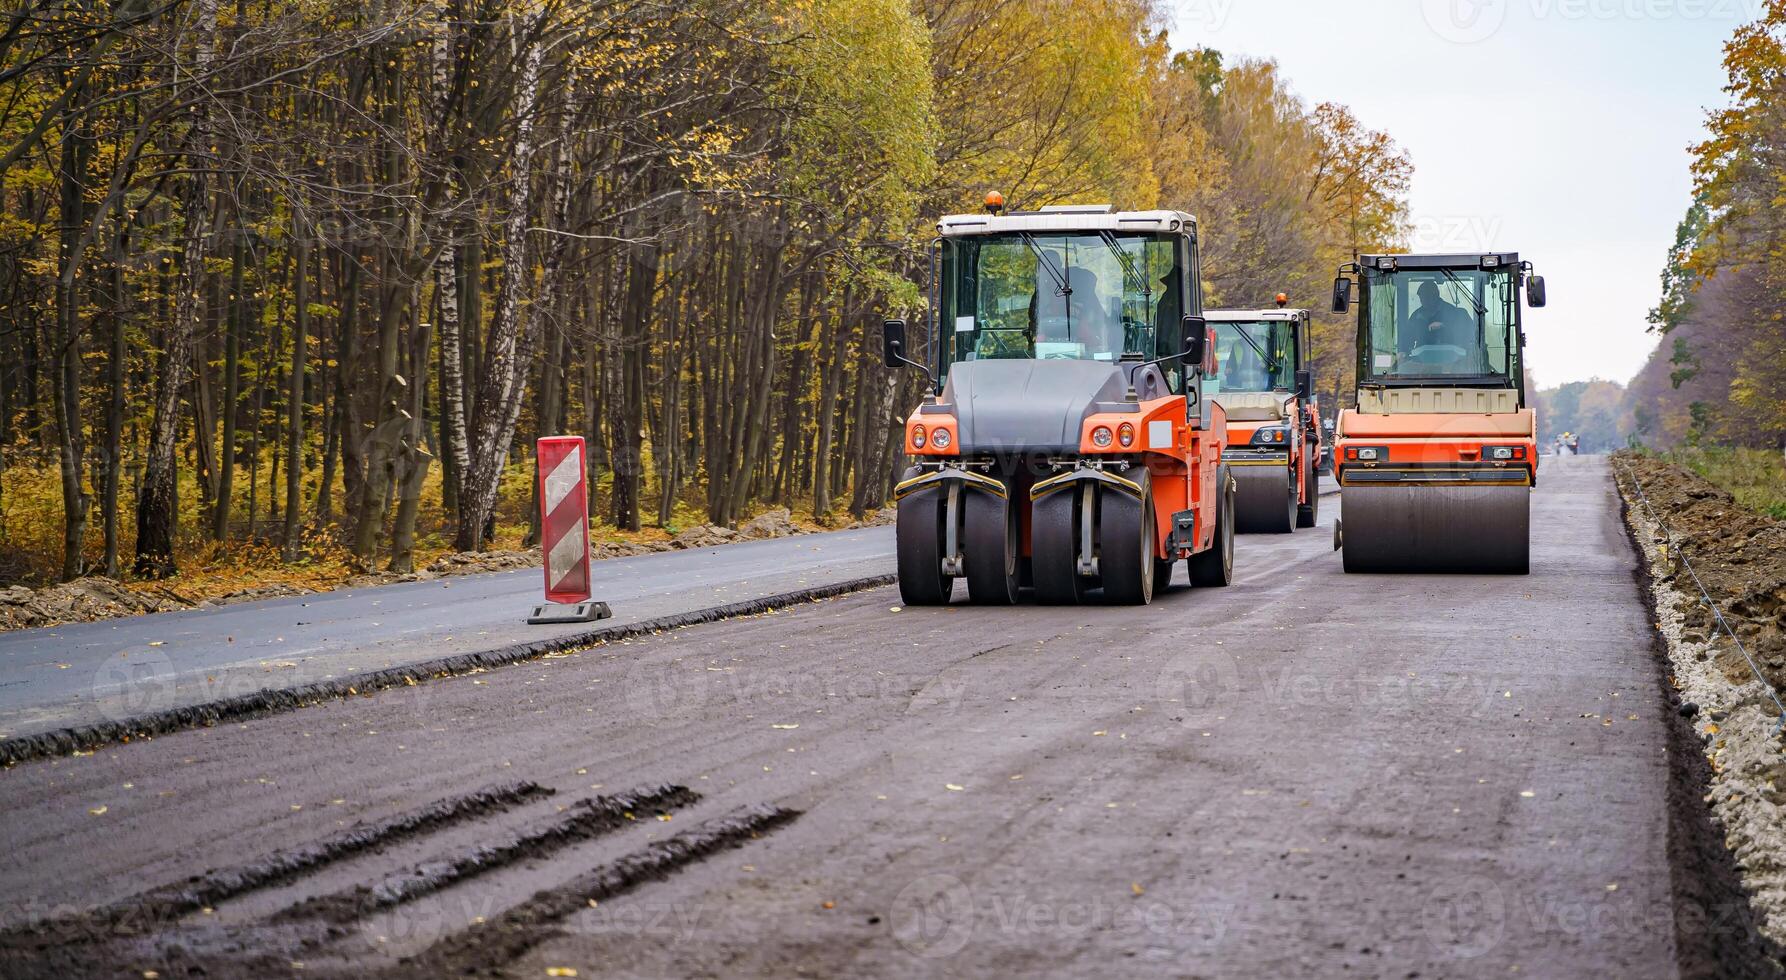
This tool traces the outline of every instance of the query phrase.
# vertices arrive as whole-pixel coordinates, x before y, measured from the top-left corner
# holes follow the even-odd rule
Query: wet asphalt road
[[[1545,461],[1533,516],[1533,575],[1513,578],[1343,575],[1327,529],[1241,540],[1234,588],[1174,588],[1148,608],[901,609],[892,588],[125,747],[0,772],[0,926],[110,904],[211,869],[252,867],[273,852],[508,781],[531,780],[557,792],[441,825],[406,824],[375,848],[330,853],[241,894],[207,892],[138,928],[104,931],[78,919],[46,941],[0,936],[0,975],[53,975],[55,971],[224,975],[437,974],[487,969],[522,978],[570,967],[587,976],[871,975],[1450,976],[1675,975],[1667,832],[1664,700],[1605,462],[1584,457]],[[575,801],[668,783],[700,793],[584,835],[537,832],[580,811]],[[427,893],[319,921],[284,912],[309,898],[385,894],[407,879],[431,881]]]
[[[236,604],[235,605],[0,634],[0,738],[125,718],[272,688],[293,687],[361,672],[592,629],[588,624],[528,626],[524,619],[542,598],[541,571],[533,568]],[[876,527],[594,562],[594,595],[611,603],[615,623],[627,623],[892,571],[893,528]]]

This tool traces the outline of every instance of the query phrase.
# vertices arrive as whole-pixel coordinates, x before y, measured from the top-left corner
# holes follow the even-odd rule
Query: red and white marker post
[[[607,618],[612,614],[605,602],[590,601],[592,585],[584,438],[575,436],[539,438],[537,445],[545,604],[535,607],[528,624],[584,622]]]

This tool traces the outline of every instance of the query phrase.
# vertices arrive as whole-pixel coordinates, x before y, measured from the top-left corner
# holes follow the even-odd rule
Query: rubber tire
[[[1016,602],[1020,586],[1017,511],[1010,501],[979,490],[966,490],[963,502],[963,525],[962,533],[963,561],[970,601],[980,605],[1009,605]]]
[[[1223,499],[1217,510],[1217,523],[1213,547],[1189,557],[1187,565],[1192,584],[1201,587],[1225,587],[1232,583],[1233,574],[1234,522],[1234,501],[1235,489],[1232,479],[1224,468],[1220,478],[1224,486]]]
[[[1177,564],[1176,558],[1156,558],[1154,560],[1154,568],[1153,579],[1154,595],[1157,597],[1169,591],[1171,586],[1171,576]]]
[[[1079,487],[1075,487],[1046,495],[1032,504],[1031,544],[1032,548],[1032,573],[1037,600],[1043,604],[1068,605],[1083,602],[1087,586],[1086,580],[1077,574],[1076,564],[1079,523]]]
[[[1154,596],[1154,517],[1150,475],[1143,468],[1139,481],[1142,491],[1139,501],[1118,490],[1100,487],[1098,532],[1099,564],[1105,602],[1110,604],[1148,605]]]
[[[896,547],[898,582],[902,601],[909,606],[927,606],[946,605],[952,598],[954,577],[943,574],[941,564],[944,542],[944,518],[946,498],[941,489],[924,489],[899,501],[896,522]]]
[[[1307,470],[1306,485],[1308,489],[1308,502],[1297,507],[1296,528],[1312,528],[1317,527],[1320,495],[1318,459],[1318,455],[1305,458],[1305,469]]]

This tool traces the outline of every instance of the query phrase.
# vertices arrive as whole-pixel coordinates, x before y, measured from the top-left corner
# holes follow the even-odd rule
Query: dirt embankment
[[[1774,692],[1786,691],[1786,637],[1781,634],[1786,611],[1786,524],[1739,506],[1731,495],[1686,470],[1654,458],[1623,452],[1614,457],[1614,472],[1625,500],[1627,524],[1650,572],[1648,586],[1667,651],[1679,712],[1690,719],[1711,769],[1708,804],[1769,940],[1786,946],[1786,761]],[[1741,649],[1722,629],[1701,594],[1701,586],[1741,642]]]
[[[165,583],[125,583],[98,575],[37,589],[22,586],[0,587],[0,631],[93,621],[141,614],[199,608],[326,591],[284,583],[270,583],[213,595],[180,587],[177,580]],[[744,541],[777,538],[807,532],[783,507],[763,513],[736,528],[707,525],[692,527],[665,541],[594,543],[591,554],[597,560],[678,550],[697,549]],[[473,552],[446,554],[414,573],[370,572],[350,575],[330,586],[356,588],[539,566],[540,556],[537,550]],[[849,524],[850,528],[890,523],[894,512],[889,508],[865,521]]]
[[[1740,506],[1732,495],[1685,469],[1653,457],[1627,453],[1616,456],[1622,486],[1626,471],[1636,476],[1651,506],[1667,525],[1677,553],[1663,556],[1684,597],[1676,604],[1683,621],[1683,641],[1711,645],[1718,665],[1735,685],[1752,680],[1748,665],[1716,624],[1711,611],[1703,604],[1681,559],[1684,555],[1701,584],[1718,603],[1724,617],[1776,689],[1786,687],[1786,523]]]

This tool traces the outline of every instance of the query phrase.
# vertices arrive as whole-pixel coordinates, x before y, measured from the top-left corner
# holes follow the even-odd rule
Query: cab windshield
[[[1361,322],[1365,331],[1359,375],[1361,382],[1416,384],[1432,378],[1450,385],[1473,381],[1495,387],[1516,385],[1520,375],[1517,282],[1514,268],[1489,270],[1470,268],[1446,269],[1364,270],[1362,297],[1365,307]]]
[[[967,237],[945,240],[943,251],[941,317],[944,365],[981,359],[1071,359],[1115,362],[1128,355],[1150,360],[1180,350],[1184,301],[1183,267],[1175,237],[1098,232],[1042,233]]]
[[[1215,322],[1218,375],[1216,381],[1218,392],[1268,392],[1294,389],[1295,359],[1294,332],[1288,320],[1246,322]]]

